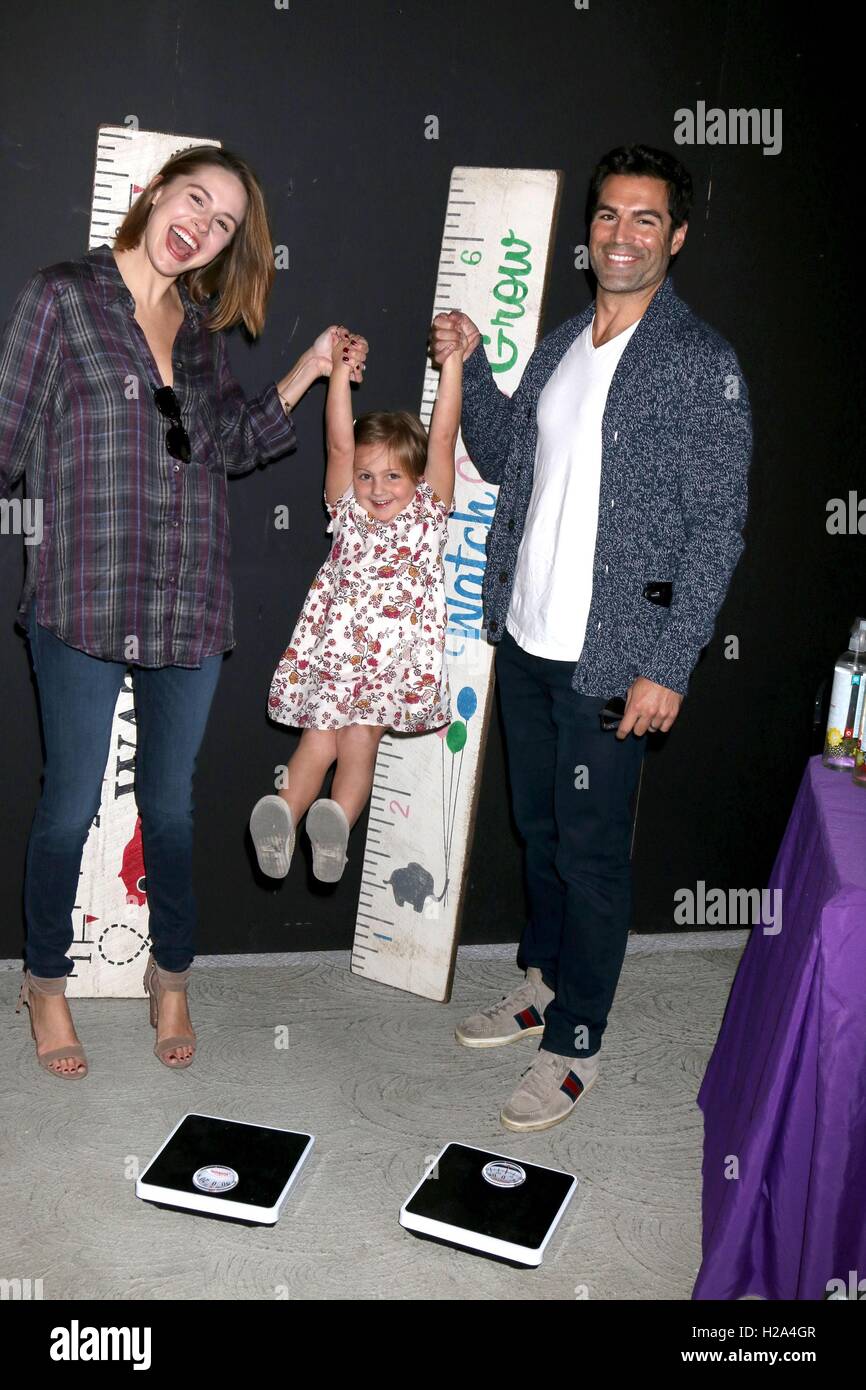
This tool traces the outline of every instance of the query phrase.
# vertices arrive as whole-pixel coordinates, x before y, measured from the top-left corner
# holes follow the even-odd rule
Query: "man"
[[[524,842],[530,913],[516,959],[526,979],[500,1002],[463,1021],[455,1035],[467,1047],[493,1047],[540,1034],[539,1052],[499,1116],[505,1128],[520,1131],[544,1130],[566,1118],[598,1075],[599,1049],[625,954],[631,908],[631,808],[648,732],[668,733],[678,715],[692,670],[709,638],[742,548],[752,431],[746,387],[732,347],[674,294],[668,267],[685,242],[691,198],[691,177],[673,156],[640,144],[611,151],[593,171],[588,206],[590,263],[597,281],[596,302],[541,340],[510,400],[497,389],[475,325],[465,314],[438,315],[433,324],[432,353],[440,363],[465,331],[463,441],[483,480],[500,486],[482,591],[488,638],[496,644],[495,670],[504,725],[515,818]],[[614,697],[625,697],[625,711],[615,733],[601,711]]]

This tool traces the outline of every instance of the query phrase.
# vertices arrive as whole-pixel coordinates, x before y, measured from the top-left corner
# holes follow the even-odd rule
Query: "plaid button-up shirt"
[[[24,628],[34,594],[38,621],[70,645],[92,655],[150,667],[199,666],[205,657],[234,647],[227,480],[291,449],[296,435],[273,383],[250,402],[230,373],[224,334],[206,328],[207,308],[194,304],[181,280],[177,282],[185,314],[173,347],[173,385],[192,447],[188,464],[172,458],[165,445],[168,424],[157,410],[150,386],[163,383],[110,248],[104,244],[80,258],[41,269],[28,281],[18,297],[0,343],[0,499],[11,516],[10,489],[25,472],[30,522],[41,506],[41,542],[25,545],[28,567],[17,615]]]

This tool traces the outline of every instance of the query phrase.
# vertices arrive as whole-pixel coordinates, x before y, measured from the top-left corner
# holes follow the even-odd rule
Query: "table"
[[[824,1299],[828,1279],[866,1280],[866,789],[855,786],[848,774],[824,768],[818,755],[809,759],[768,887],[781,890],[781,928],[775,936],[754,925],[734,981],[721,1029],[696,1100],[704,1113],[703,1212],[703,1259],[692,1298],[733,1300],[750,1293],[769,1299]]]

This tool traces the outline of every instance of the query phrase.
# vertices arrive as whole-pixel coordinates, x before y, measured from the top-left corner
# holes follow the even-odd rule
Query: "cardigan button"
[[[491,619],[488,625],[491,631],[496,631],[498,628],[498,620],[494,619]]]
[[[507,528],[509,531],[513,531],[515,526],[514,518],[509,518],[507,524]]]
[[[500,583],[506,583],[509,577],[508,572],[504,570],[499,572],[499,579]]]

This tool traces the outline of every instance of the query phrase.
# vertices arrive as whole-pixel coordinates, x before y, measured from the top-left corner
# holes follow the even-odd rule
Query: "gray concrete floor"
[[[487,1052],[470,1052],[453,1041],[455,1023],[520,982],[511,947],[462,948],[450,1004],[434,1004],[350,975],[347,952],[270,957],[201,957],[196,964],[190,1004],[200,1043],[193,1067],[173,1075],[155,1059],[145,1000],[75,1000],[71,1006],[92,1069],[84,1082],[61,1082],[37,1068],[26,1015],[13,1013],[21,971],[17,961],[0,964],[0,1088],[4,1118],[0,1161],[2,1278],[41,1279],[44,1299],[129,1299],[689,1299],[700,1261],[700,1178],[703,1117],[694,1102],[747,934],[731,932],[632,938],[602,1051],[599,1080],[564,1123],[538,1136],[518,1136],[501,1129],[497,1115],[538,1046],[530,1039]],[[415,1238],[398,1225],[398,1209],[435,1153],[453,1139],[572,1171],[579,1187],[540,1269],[524,1271]],[[187,1110],[313,1132],[316,1146],[276,1228],[253,1228],[172,1213],[136,1200],[133,1180]],[[275,1029],[288,1028],[288,1048],[275,1046]]]

